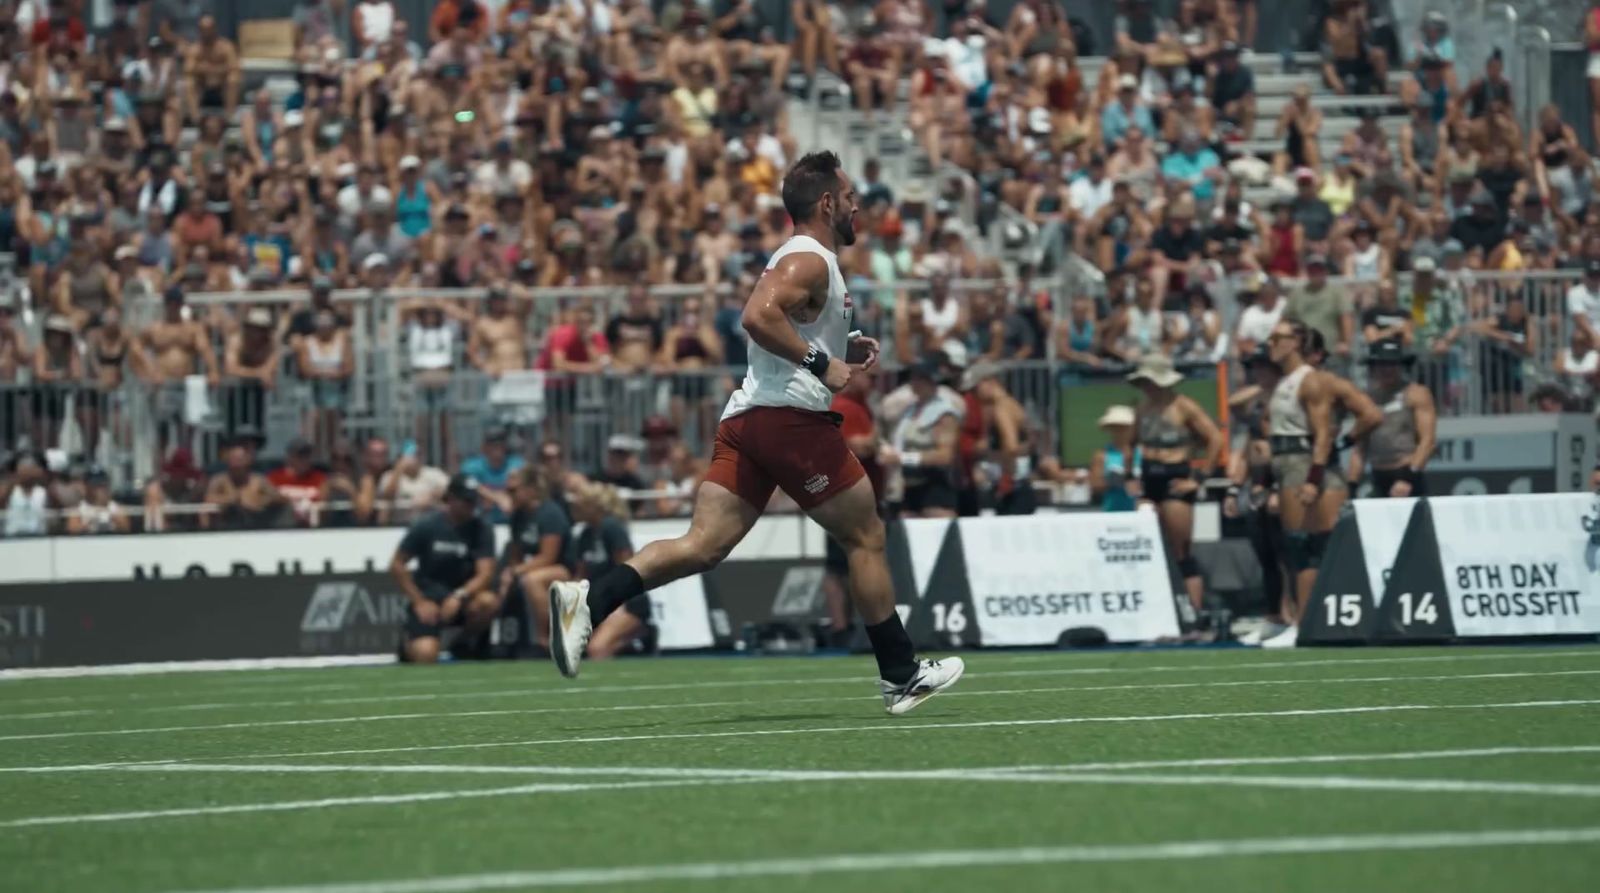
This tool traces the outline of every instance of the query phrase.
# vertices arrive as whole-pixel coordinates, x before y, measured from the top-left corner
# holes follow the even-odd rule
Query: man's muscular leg
[[[705,572],[718,565],[750,530],[760,516],[760,510],[718,483],[708,480],[701,484],[697,492],[690,530],[678,539],[654,541],[596,582],[588,597],[592,623],[597,627],[611,613],[634,596],[681,578]]]
[[[885,554],[885,529],[876,509],[876,500],[870,480],[863,476],[847,489],[807,513],[846,550],[849,570],[849,595],[865,625],[883,678],[896,683],[904,683],[916,673],[917,665],[913,646],[895,609],[893,586]]]

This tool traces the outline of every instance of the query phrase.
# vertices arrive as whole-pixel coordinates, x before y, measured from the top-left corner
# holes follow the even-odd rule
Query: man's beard
[[[853,224],[853,219],[849,214],[840,219],[835,219],[832,223],[832,228],[837,240],[840,245],[847,246],[853,245],[856,240],[856,234]]]

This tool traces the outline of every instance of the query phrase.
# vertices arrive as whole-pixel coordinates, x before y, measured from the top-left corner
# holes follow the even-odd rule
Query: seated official
[[[572,502],[573,518],[584,525],[571,544],[568,565],[578,580],[597,581],[613,568],[633,557],[634,551],[627,524],[627,507],[615,487],[591,482],[576,492]],[[645,639],[649,648],[653,649],[653,638],[650,626],[652,605],[648,592],[629,599],[596,628],[588,644],[587,656],[591,659],[605,659],[613,656],[636,640]]]
[[[432,663],[438,660],[442,627],[462,626],[462,637],[486,640],[488,627],[499,612],[500,601],[492,584],[494,573],[494,534],[492,525],[478,514],[478,484],[471,478],[459,475],[451,479],[445,491],[444,508],[424,515],[409,527],[392,560],[391,570],[400,588],[410,601],[405,628],[405,641],[401,653],[403,662]],[[416,571],[409,567],[415,559]]]
[[[501,591],[510,595],[519,590],[528,603],[535,641],[540,648],[549,647],[549,588],[553,583],[570,580],[572,576],[566,562],[572,535],[572,523],[552,482],[536,469],[520,468],[507,477],[511,504],[510,535],[502,560],[503,567]]]

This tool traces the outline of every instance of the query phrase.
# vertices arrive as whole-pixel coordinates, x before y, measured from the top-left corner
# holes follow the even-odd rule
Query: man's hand
[[[823,383],[831,392],[838,393],[846,387],[853,373],[853,367],[837,357],[829,358],[829,364],[822,378]]]
[[[1436,339],[1431,346],[1431,351],[1433,354],[1440,355],[1447,353],[1450,348],[1450,344],[1447,340],[1441,339]]]
[[[900,462],[900,455],[893,447],[887,444],[881,444],[877,453],[877,461],[879,465],[887,468],[897,466]],[[1600,486],[1597,486],[1597,491],[1600,491]]]
[[[1410,496],[1413,491],[1413,486],[1409,481],[1403,480],[1398,480],[1391,486],[1388,496],[1396,498],[1402,498]]]
[[[1347,357],[1351,355],[1351,344],[1347,342],[1340,342],[1335,347],[1335,353],[1340,356]]]
[[[1315,485],[1308,482],[1301,485],[1298,489],[1298,497],[1303,505],[1310,506],[1316,503],[1319,495],[1319,488]]]
[[[459,592],[454,592],[438,606],[439,622],[447,624],[457,619],[460,614],[465,597]]]
[[[440,621],[440,604],[424,599],[413,602],[413,610],[420,622],[425,625],[438,625]]]
[[[864,336],[856,336],[851,339],[847,348],[846,355],[847,360],[857,371],[866,371],[871,369],[876,365],[881,349],[879,341],[873,338]]]

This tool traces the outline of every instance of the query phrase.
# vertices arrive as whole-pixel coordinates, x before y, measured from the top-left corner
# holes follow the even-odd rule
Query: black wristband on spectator
[[[1341,452],[1352,448],[1356,443],[1355,439],[1348,433],[1340,436],[1336,444],[1336,450]]]
[[[809,348],[800,365],[819,379],[823,378],[832,359],[826,353],[813,346]]]
[[[1316,487],[1320,490],[1323,486],[1326,467],[1322,464],[1312,464],[1307,472],[1306,482]]]

